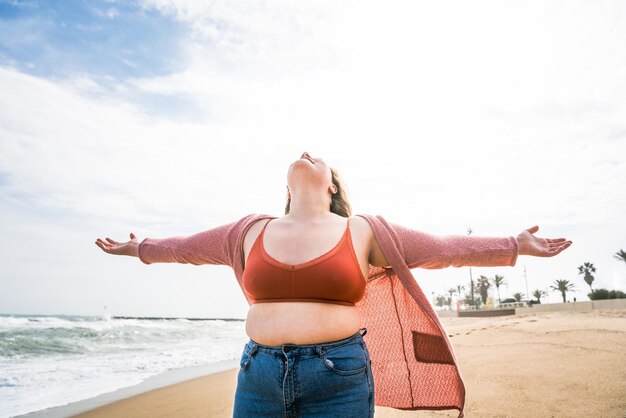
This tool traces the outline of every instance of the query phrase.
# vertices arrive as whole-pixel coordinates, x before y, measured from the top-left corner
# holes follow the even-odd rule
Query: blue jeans
[[[316,344],[269,346],[262,345],[251,339],[246,343],[241,357],[235,396],[233,418],[261,417],[282,418],[310,417],[323,418],[333,417],[350,418],[374,418],[374,384],[369,353],[363,337],[367,332],[366,328],[362,328],[353,335],[344,339]]]

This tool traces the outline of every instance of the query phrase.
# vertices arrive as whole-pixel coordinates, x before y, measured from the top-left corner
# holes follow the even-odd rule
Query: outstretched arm
[[[231,242],[230,235],[234,229],[235,222],[219,226],[202,232],[187,236],[179,236],[164,238],[146,238],[139,242],[132,232],[130,242],[120,243],[109,238],[106,238],[108,242],[98,239],[95,243],[106,252],[113,254],[136,256],[145,264],[159,263],[178,263],[199,265],[203,264],[226,265],[232,265],[232,254],[226,243]]]
[[[159,262],[163,263],[172,262],[199,265],[203,264],[224,265],[231,265],[231,255],[226,244],[229,233],[236,222],[223,225],[201,232],[187,236],[180,236],[165,238],[145,238],[138,246],[138,256],[143,263],[148,264]]]
[[[455,267],[468,266],[515,266],[518,255],[554,256],[567,247],[572,243],[563,238],[555,239],[544,239],[535,237],[531,234],[537,231],[538,227],[529,228],[517,236],[499,237],[488,237],[457,235],[435,235],[391,223],[398,235],[404,252],[405,260],[409,268],[421,267],[427,269],[439,269],[451,266]]]

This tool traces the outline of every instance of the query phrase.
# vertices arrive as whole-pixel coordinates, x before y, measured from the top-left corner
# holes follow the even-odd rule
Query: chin
[[[314,166],[314,164],[308,160],[304,159],[298,159],[292,163],[293,166],[297,165],[301,165]]]

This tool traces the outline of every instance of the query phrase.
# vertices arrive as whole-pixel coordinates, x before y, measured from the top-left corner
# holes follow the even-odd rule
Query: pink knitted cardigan
[[[485,237],[458,235],[436,236],[389,222],[379,215],[359,214],[367,220],[382,251],[390,265],[386,267],[377,267],[370,265],[365,296],[357,304],[363,323],[368,330],[364,338],[370,354],[375,385],[375,404],[405,410],[432,410],[459,409],[459,418],[464,417],[465,387],[452,344],[436,313],[413,276],[410,269],[418,267],[429,269],[468,266],[515,266],[518,254],[518,243],[515,237]],[[264,214],[250,214],[233,222],[192,235],[157,239],[146,237],[138,246],[138,256],[143,263],[168,262],[223,265],[232,266],[240,287],[244,266],[243,240],[249,228],[259,220],[277,217]],[[244,294],[250,306],[250,299],[244,290]]]

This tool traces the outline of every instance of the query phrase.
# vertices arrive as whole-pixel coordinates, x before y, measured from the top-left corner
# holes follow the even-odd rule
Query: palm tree
[[[620,251],[614,254],[615,255],[613,256],[619,260],[626,262],[626,252],[620,249]]]
[[[546,292],[542,290],[538,289],[534,291],[532,295],[536,298],[539,303],[541,303],[541,297],[546,296]]]
[[[462,292],[463,291],[465,290],[465,286],[461,285],[457,285],[457,293],[459,298],[461,298]]]
[[[475,296],[474,300],[472,300],[471,293],[472,292],[465,292],[464,295],[463,299],[463,303],[468,306],[478,307],[480,305],[480,301],[481,301],[480,297]],[[478,292],[478,289],[476,285],[475,288],[475,292]]]
[[[458,291],[454,288],[451,288],[447,291],[449,295],[450,295],[449,300],[450,309],[452,309],[451,302],[452,304],[452,296]]]
[[[488,298],[488,293],[487,291],[490,286],[490,283],[488,278],[484,276],[481,275],[477,284],[479,291],[483,304],[486,304],[487,296]]]
[[[596,270],[592,263],[586,262],[584,264],[578,267],[579,269],[579,274],[584,274],[584,279],[586,283],[590,286],[592,292],[594,291],[593,290],[591,286],[594,279],[593,275],[590,273],[594,273]]]
[[[522,301],[521,300],[524,296],[524,294],[520,292],[517,292],[513,294],[513,298],[518,302]]]
[[[557,279],[555,282],[556,286],[552,285],[551,288],[560,292],[561,292],[563,299],[563,303],[566,303],[566,292],[575,290],[574,289],[574,284],[569,282],[569,280],[561,279],[563,280]]]
[[[442,307],[445,305],[449,305],[451,301],[451,299],[450,298],[443,295],[437,295],[436,300],[436,304],[437,306]]]
[[[480,282],[476,281],[473,281],[473,292],[470,292],[470,295],[466,295],[468,296],[468,300],[472,300],[472,296],[474,297],[472,306],[474,306],[479,307],[482,302],[482,298],[480,295],[480,288],[481,290]]]
[[[504,284],[504,277],[496,274],[494,277],[494,285],[496,286],[498,297],[498,301],[500,304],[500,300],[499,289],[500,285]]]

